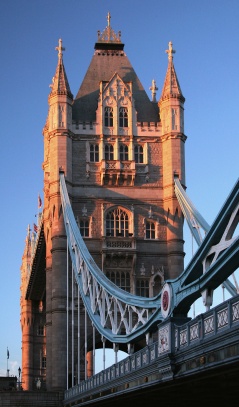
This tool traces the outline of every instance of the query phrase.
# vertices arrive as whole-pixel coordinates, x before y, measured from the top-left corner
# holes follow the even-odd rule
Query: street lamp
[[[19,366],[18,371],[19,377],[19,379],[18,383],[19,381],[18,385],[19,391],[21,388],[21,379],[20,381],[21,377],[21,369]]]

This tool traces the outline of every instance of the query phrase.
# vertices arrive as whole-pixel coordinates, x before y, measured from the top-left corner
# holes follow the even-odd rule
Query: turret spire
[[[161,97],[161,100],[170,97],[176,97],[181,98],[183,103],[185,100],[182,93],[176,73],[174,66],[173,59],[173,55],[176,51],[173,49],[173,45],[171,41],[170,41],[168,45],[169,45],[169,49],[165,51],[168,55],[168,66]]]
[[[52,89],[50,96],[52,96],[56,94],[63,94],[67,95],[72,99],[73,99],[73,95],[72,95],[68,81],[63,62],[63,52],[65,49],[62,45],[62,39],[59,39],[58,44],[58,46],[54,49],[58,51],[58,62],[55,75],[54,76],[52,80],[52,84],[50,86]]]
[[[172,42],[168,43],[169,48],[165,51],[168,55],[168,64],[167,71],[164,83],[163,89],[159,103],[161,122],[162,120],[162,134],[177,133],[183,135],[184,133],[184,105],[185,99],[182,93],[176,73],[174,66],[173,59],[173,54],[175,53]]]

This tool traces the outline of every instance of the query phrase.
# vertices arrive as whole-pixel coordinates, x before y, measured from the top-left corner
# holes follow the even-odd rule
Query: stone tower
[[[183,217],[174,192],[174,176],[178,177],[185,186],[184,127],[184,101],[173,63],[173,48],[170,42],[168,51],[168,66],[161,98],[157,103],[155,81],[151,82],[152,102],[148,97],[125,52],[120,32],[116,34],[111,25],[108,13],[108,23],[103,33],[99,32],[91,62],[75,98],[71,93],[63,62],[63,48],[61,39],[57,48],[58,61],[48,100],[49,106],[48,116],[44,130],[44,211],[38,233],[45,252],[39,250],[37,240],[34,255],[39,257],[33,270],[31,264],[29,274],[34,272],[42,284],[40,292],[34,289],[36,278],[27,280],[25,294],[22,289],[22,303],[36,304],[32,309],[33,315],[41,301],[45,317],[45,342],[46,368],[41,378],[48,390],[65,389],[67,381],[66,366],[71,357],[67,354],[67,308],[73,304],[73,297],[67,305],[67,286],[72,283],[66,272],[68,263],[67,244],[62,212],[59,185],[59,170],[64,171],[66,182],[74,213],[82,235],[91,254],[98,265],[110,280],[125,290],[137,295],[152,297],[159,292],[165,279],[176,278],[184,269],[183,232]],[[31,378],[27,381],[29,389],[33,385],[36,374],[36,361],[30,351],[26,376],[31,369]],[[23,329],[23,352],[37,340],[36,332],[29,336]],[[22,318],[26,317],[28,309],[22,305]],[[74,365],[71,374],[77,376]]]

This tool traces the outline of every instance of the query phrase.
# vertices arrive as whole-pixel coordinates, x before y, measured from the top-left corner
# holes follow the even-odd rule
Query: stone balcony
[[[127,237],[119,236],[115,237],[107,236],[108,237],[103,237],[102,246],[102,250],[103,258],[110,257],[120,256],[122,257],[135,259],[137,250],[136,249],[136,241],[135,237],[131,236]]]
[[[136,174],[135,161],[124,161],[116,160],[108,161],[102,160],[101,165],[101,184],[104,185],[108,184],[109,185],[134,185],[135,175]]]

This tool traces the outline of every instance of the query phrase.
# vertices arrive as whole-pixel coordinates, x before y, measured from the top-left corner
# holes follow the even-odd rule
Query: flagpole
[[[38,211],[37,222],[37,226],[39,226],[39,219],[40,205],[40,195],[38,192]]]
[[[9,353],[8,346],[7,349],[7,377],[9,377],[9,372],[8,365]]]

